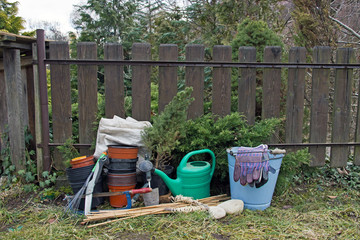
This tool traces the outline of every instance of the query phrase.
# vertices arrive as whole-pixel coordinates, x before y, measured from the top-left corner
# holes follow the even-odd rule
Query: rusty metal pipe
[[[164,67],[179,66],[217,67],[226,67],[249,68],[300,68],[333,69],[351,69],[360,68],[360,64],[346,63],[270,63],[262,62],[264,63],[250,62],[246,63],[230,62],[207,62],[203,61],[199,62],[191,61],[161,61],[139,60],[102,60],[86,59],[88,60],[80,59],[82,60],[74,59],[46,59],[45,63],[49,64],[70,65],[113,65],[146,66],[160,66]]]

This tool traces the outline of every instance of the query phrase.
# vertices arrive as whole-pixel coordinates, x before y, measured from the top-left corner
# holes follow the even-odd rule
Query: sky
[[[16,0],[19,2],[18,6],[19,10],[18,15],[19,16],[26,20],[27,24],[24,24],[27,28],[29,23],[33,22],[33,23],[41,21],[54,22],[58,22],[60,27],[59,26],[61,32],[65,33],[69,31],[74,31],[71,25],[70,17],[74,7],[72,6],[80,3],[85,1],[83,0]],[[8,0],[8,2],[15,2],[15,0]]]

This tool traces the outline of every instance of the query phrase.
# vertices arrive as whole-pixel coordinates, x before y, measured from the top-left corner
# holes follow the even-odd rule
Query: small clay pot
[[[94,157],[92,154],[91,156],[87,156],[89,157],[84,156],[72,159],[70,162],[71,165],[73,169],[89,166],[94,164]]]
[[[109,158],[118,159],[136,159],[138,154],[138,147],[134,146],[122,145],[109,145],[108,148],[108,156]]]

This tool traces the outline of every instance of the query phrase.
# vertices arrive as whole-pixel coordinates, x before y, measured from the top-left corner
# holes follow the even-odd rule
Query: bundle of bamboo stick
[[[133,218],[146,215],[159,214],[169,213],[173,212],[169,209],[174,209],[183,207],[191,205],[189,203],[177,202],[172,202],[174,203],[169,203],[137,208],[116,210],[103,210],[96,212],[92,212],[88,215],[86,217],[81,224],[84,224],[97,221],[101,221],[105,220],[114,219],[114,220],[103,222],[91,225],[88,225],[89,228],[99,226],[110,223],[126,219]],[[198,199],[199,202],[208,206],[214,206],[218,205],[220,201],[224,201],[229,199],[226,194],[222,194],[224,195],[219,195],[201,199]]]

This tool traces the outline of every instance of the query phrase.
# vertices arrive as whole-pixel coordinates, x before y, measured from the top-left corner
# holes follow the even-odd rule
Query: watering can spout
[[[180,182],[181,182],[179,178],[175,179],[172,179],[166,175],[163,171],[156,169],[154,171],[155,175],[156,173],[159,177],[163,178],[162,179],[168,187],[174,196],[181,194],[181,187]]]

